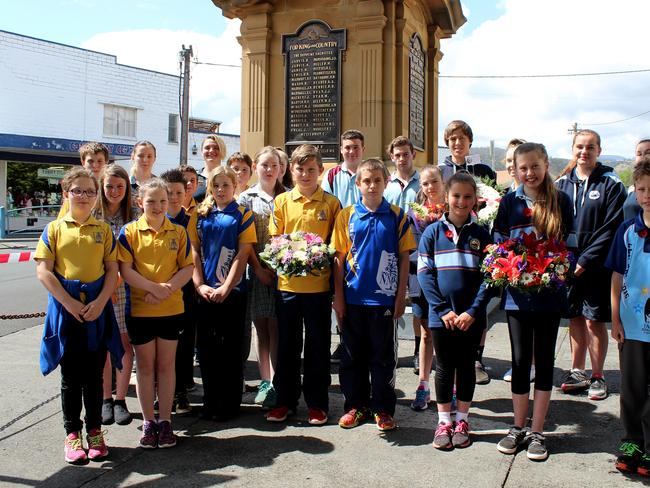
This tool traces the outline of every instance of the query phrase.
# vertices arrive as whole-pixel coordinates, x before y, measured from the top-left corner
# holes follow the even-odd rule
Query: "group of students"
[[[389,144],[386,153],[396,167],[392,176],[380,159],[363,159],[364,136],[350,129],[341,136],[342,163],[323,174],[323,162],[316,146],[299,146],[289,158],[279,149],[265,146],[253,160],[238,152],[222,167],[225,146],[218,136],[207,136],[201,147],[206,166],[201,174],[188,167],[166,172],[160,180],[151,174],[156,148],[146,140],[134,146],[132,176],[116,165],[106,165],[108,154],[101,144],[89,144],[80,150],[83,167],[71,170],[62,181],[65,203],[60,218],[46,227],[36,251],[38,277],[50,293],[40,362],[44,374],[61,365],[66,462],[105,458],[108,452],[101,430],[102,405],[111,407],[117,424],[131,422],[124,402],[134,347],[137,364],[137,393],[144,420],[140,444],[142,448],[171,447],[177,442],[170,423],[175,394],[177,413],[193,383],[191,367],[195,338],[204,391],[202,418],[224,420],[237,416],[241,401],[247,324],[252,320],[257,332],[261,382],[256,401],[268,408],[267,421],[282,422],[295,413],[303,392],[310,425],[328,422],[332,307],[341,333],[340,382],[346,405],[338,425],[350,429],[372,418],[380,431],[395,429],[396,320],[404,313],[406,296],[411,296],[416,327],[424,337],[414,409],[421,410],[430,402],[429,376],[436,351],[435,388],[438,418],[432,446],[443,450],[471,445],[468,417],[487,326],[486,305],[496,292],[486,287],[480,268],[487,244],[533,231],[542,238],[565,241],[575,252],[578,264],[568,290],[526,294],[506,287],[502,295],[511,340],[514,425],[496,448],[509,455],[526,446],[528,458],[541,461],[548,456],[543,429],[552,391],[555,343],[561,316],[571,318],[573,365],[561,387],[566,391],[588,387],[594,400],[608,395],[602,371],[606,347],[611,292],[614,314],[612,335],[622,343],[622,415],[626,433],[617,467],[648,474],[650,439],[644,440],[642,408],[649,394],[632,372],[647,367],[647,313],[638,313],[639,304],[629,305],[630,296],[643,281],[630,259],[644,259],[650,205],[650,163],[640,162],[634,172],[635,193],[642,210],[618,230],[627,191],[611,169],[596,161],[601,149],[599,134],[587,129],[574,134],[573,160],[556,182],[551,178],[545,146],[518,140],[511,154],[516,182],[501,201],[492,232],[477,223],[477,178],[496,176],[488,165],[466,162],[473,139],[471,128],[464,121],[452,121],[443,134],[452,155],[437,167],[414,168],[415,149],[409,139],[400,135]],[[271,236],[300,231],[315,233],[335,248],[332,268],[304,276],[276,276],[257,257]],[[409,204],[418,201],[434,216],[424,225],[414,216]],[[527,428],[532,361],[535,365],[532,425]],[[84,398],[88,450],[83,449],[80,414]],[[118,367],[115,401],[111,397],[110,366]],[[199,178],[207,185],[200,204],[193,197]],[[590,379],[583,373],[587,348],[593,365]],[[603,277],[603,263],[614,271],[612,286]],[[638,339],[642,344],[625,354],[627,344]],[[254,171],[259,183],[247,188]],[[304,327],[304,361],[301,375]]]

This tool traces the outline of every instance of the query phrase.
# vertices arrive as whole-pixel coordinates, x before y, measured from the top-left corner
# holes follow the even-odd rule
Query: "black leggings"
[[[477,348],[484,329],[473,324],[466,332],[455,328],[449,329],[443,327],[431,328],[432,336],[436,359],[435,390],[437,403],[448,403],[452,401],[454,381],[456,385],[456,396],[459,401],[471,402],[474,394],[476,377],[475,372],[475,360]]]
[[[511,391],[515,394],[527,394],[530,390],[530,370],[532,362],[534,347],[535,369],[535,389],[542,391],[552,391],[556,339],[560,321],[560,314],[526,311],[506,311],[510,338],[512,361],[512,376]]]

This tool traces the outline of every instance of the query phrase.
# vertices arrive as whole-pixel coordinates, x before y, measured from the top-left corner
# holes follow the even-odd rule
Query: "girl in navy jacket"
[[[485,248],[491,241],[488,232],[476,223],[471,214],[477,203],[476,184],[471,175],[463,172],[454,174],[447,183],[447,198],[449,210],[440,220],[426,228],[419,243],[418,280],[429,305],[429,322],[437,361],[435,383],[439,421],[434,437],[433,446],[439,449],[461,448],[470,445],[468,414],[475,388],[474,358],[482,333],[486,326],[486,306],[491,296],[485,286],[480,268]],[[451,405],[455,378],[456,383],[457,411],[454,423],[451,419]]]
[[[533,460],[544,460],[548,456],[542,432],[552,390],[555,345],[561,316],[565,302],[564,290],[524,293],[506,286],[503,294],[502,306],[506,311],[510,336],[512,359],[512,381],[511,385],[514,413],[514,425],[497,446],[499,451],[506,454],[513,454],[529,440],[527,456]],[[495,241],[501,241],[532,232],[549,239],[564,240],[571,244],[572,215],[568,196],[556,189],[548,172],[549,164],[546,149],[542,144],[524,143],[515,150],[515,167],[521,185],[502,199],[494,225]],[[534,401],[531,435],[525,427],[528,410],[530,383],[530,372],[534,351],[536,366]]]

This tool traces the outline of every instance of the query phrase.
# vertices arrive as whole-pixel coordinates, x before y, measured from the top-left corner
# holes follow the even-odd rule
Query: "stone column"
[[[426,102],[427,106],[426,135],[431,153],[429,159],[434,165],[438,165],[438,133],[439,121],[438,117],[439,107],[439,63],[443,56],[440,46],[441,29],[436,25],[430,25],[428,28],[428,34],[429,45],[427,50],[428,54],[427,65],[427,79],[428,81]]]

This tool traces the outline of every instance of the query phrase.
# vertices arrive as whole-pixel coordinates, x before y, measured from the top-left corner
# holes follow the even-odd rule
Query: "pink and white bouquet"
[[[335,252],[334,248],[324,243],[321,237],[313,233],[300,231],[289,234],[284,234],[272,237],[258,257],[279,275],[290,276],[306,276],[310,274],[316,274],[320,271],[329,268],[331,259]]]

